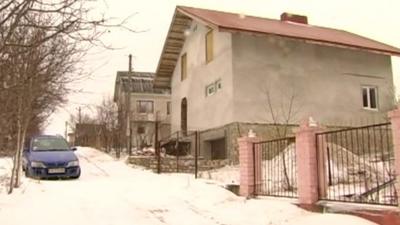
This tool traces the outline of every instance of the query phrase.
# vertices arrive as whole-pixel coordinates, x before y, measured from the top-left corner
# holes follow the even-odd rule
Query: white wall
[[[220,33],[214,30],[214,60],[207,64],[205,58],[205,38],[208,28],[198,23],[193,22],[190,33],[187,37],[181,55],[187,53],[187,78],[181,82],[181,62],[179,57],[178,62],[173,74],[171,84],[172,113],[171,122],[172,132],[176,131],[181,129],[181,100],[186,96],[188,104],[188,130],[201,130],[225,124],[231,122],[233,114],[232,89],[233,82],[232,79],[232,58],[231,37],[231,33]],[[205,93],[205,89],[207,85],[217,80],[221,78],[222,84],[222,89],[211,96],[206,97]]]
[[[394,92],[390,57],[367,52],[306,43],[302,41],[277,37],[255,36],[243,34],[234,34],[232,38],[233,48],[234,94],[234,110],[233,120],[243,122],[249,122],[266,123],[273,122],[270,112],[266,92],[269,91],[272,105],[276,115],[281,116],[288,113],[289,105],[291,96],[295,96],[293,109],[297,113],[291,122],[295,123],[310,116],[326,124],[347,125],[351,124],[370,123],[382,120],[388,110],[393,107]],[[379,111],[363,110],[361,90],[361,85],[373,85],[378,87],[378,98]]]
[[[131,107],[132,113],[138,113],[137,105],[137,101],[153,101],[154,113],[153,113],[155,117],[156,112],[158,112],[159,121],[160,120],[169,122],[170,118],[170,115],[167,115],[167,102],[171,101],[171,98],[169,94],[161,94],[133,93],[131,96]]]

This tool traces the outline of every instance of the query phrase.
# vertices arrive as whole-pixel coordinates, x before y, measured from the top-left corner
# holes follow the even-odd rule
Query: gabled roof
[[[185,38],[184,31],[189,28],[192,20],[198,21],[219,31],[226,32],[239,32],[274,35],[308,41],[314,43],[366,50],[375,52],[380,54],[395,55],[400,55],[400,49],[356,34],[341,30],[291,22],[250,16],[241,16],[237,14],[197,8],[178,6],[175,11],[159,62],[159,64],[156,72],[155,85],[162,87],[169,87],[170,80],[181,50],[183,46]]]
[[[114,101],[116,101],[119,93],[119,88],[123,92],[139,93],[158,94],[163,94],[170,93],[169,88],[159,88],[154,87],[154,81],[155,73],[143,72],[139,72],[133,71],[131,77],[131,84],[129,78],[129,71],[117,71],[117,75],[116,80],[114,94]]]

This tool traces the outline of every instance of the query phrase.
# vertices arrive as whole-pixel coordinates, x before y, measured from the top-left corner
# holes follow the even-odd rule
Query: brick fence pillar
[[[318,125],[307,120],[300,124],[300,127],[295,130],[296,138],[296,156],[298,191],[299,200],[299,204],[304,205],[311,205],[317,202],[319,197],[318,194],[318,165],[317,160],[316,137],[316,133],[323,131]]]
[[[253,143],[258,142],[259,142],[259,138],[255,137],[240,137],[242,138],[238,138],[239,150],[240,173],[240,185],[239,194],[246,197],[253,196],[254,194],[254,182],[255,184],[254,177],[254,171],[253,148]]]
[[[392,133],[393,145],[394,155],[395,159],[394,166],[396,177],[395,185],[397,193],[400,193],[400,175],[399,177],[400,171],[400,107],[390,112],[389,111],[388,115],[391,121]]]

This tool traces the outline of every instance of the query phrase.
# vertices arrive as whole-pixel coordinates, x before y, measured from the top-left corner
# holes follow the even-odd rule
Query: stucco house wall
[[[171,101],[169,94],[161,94],[139,93],[131,93],[131,113],[132,111],[131,119],[132,141],[132,147],[140,147],[139,145],[143,142],[154,146],[155,132],[155,124],[156,114],[158,111],[159,131],[159,139],[165,138],[170,135],[170,114],[167,114],[167,102]],[[138,101],[153,101],[154,113],[139,113],[137,108],[138,104]],[[140,134],[138,132],[139,127],[141,127],[144,129],[144,133]]]
[[[145,85],[143,81],[147,81],[152,79],[151,73],[141,72],[133,72],[136,80],[132,85],[135,88],[132,92],[128,93],[126,87],[123,89],[122,75],[125,80],[128,72],[120,71],[117,74],[115,89],[114,100],[117,103],[119,111],[119,118],[120,128],[123,135],[122,137],[122,141],[126,146],[128,145],[127,132],[126,128],[127,124],[127,115],[128,97],[130,93],[130,122],[130,128],[132,132],[132,138],[131,143],[133,148],[140,148],[142,144],[150,145],[154,147],[155,133],[155,127],[156,113],[158,112],[159,129],[158,136],[159,139],[165,138],[169,136],[171,131],[170,126],[170,121],[172,110],[167,114],[167,103],[171,101],[169,90],[163,90],[153,89],[149,87],[148,82]],[[153,113],[140,113],[138,110],[138,101],[153,101]],[[138,134],[139,128],[143,133]],[[137,79],[142,79],[142,81],[138,81]]]
[[[394,91],[390,56],[363,51],[308,43],[302,41],[279,37],[267,36],[256,36],[237,33],[232,35],[233,57],[233,80],[234,100],[233,121],[256,123],[269,123],[274,122],[271,116],[271,111],[268,104],[268,92],[270,97],[270,102],[276,114],[288,114],[290,99],[294,97],[292,110],[294,115],[289,123],[298,124],[299,120],[311,116],[322,123],[330,125],[342,124],[344,120],[352,124],[369,123],[381,121],[386,117],[386,112],[394,107]],[[378,110],[368,110],[363,108],[362,85],[376,86],[378,90]]]
[[[188,130],[201,130],[226,124],[232,121],[233,117],[233,98],[232,57],[231,34],[214,31],[214,60],[206,64],[205,53],[205,38],[208,28],[198,23],[193,22],[180,55],[187,54],[187,78],[181,82],[181,57],[177,63],[171,81],[171,91],[172,111],[171,120],[172,132],[177,131],[181,129],[181,102],[183,98],[187,97],[188,107]],[[218,80],[219,78],[222,83],[222,89],[211,96],[206,96],[206,86]]]

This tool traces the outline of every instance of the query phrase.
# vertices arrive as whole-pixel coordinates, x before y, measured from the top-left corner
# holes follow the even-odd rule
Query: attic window
[[[182,55],[181,58],[181,81],[185,80],[187,76],[187,55],[186,53]]]
[[[213,59],[213,31],[212,29],[207,32],[205,40],[206,42],[206,50],[205,48],[206,54],[206,63],[208,63],[212,61]]]

